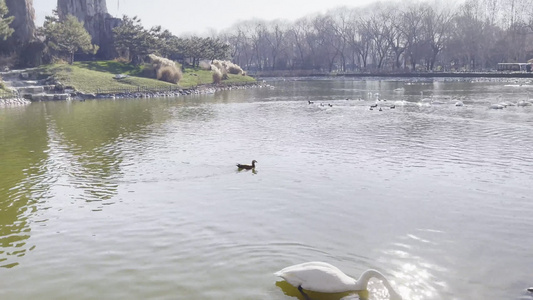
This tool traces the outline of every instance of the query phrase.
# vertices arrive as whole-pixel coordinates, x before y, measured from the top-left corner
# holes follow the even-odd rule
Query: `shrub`
[[[157,79],[160,80],[171,83],[177,84],[181,78],[181,72],[178,68],[169,66],[163,66],[157,70]]]
[[[221,69],[222,74],[227,74],[227,73],[231,74],[240,75],[244,73],[243,69],[239,66],[229,61],[226,61],[214,60],[212,64],[212,65],[216,66],[220,71]]]
[[[244,73],[241,67],[240,67],[237,65],[233,64],[228,67],[228,71],[231,75],[232,74],[238,75]]]
[[[223,75],[221,71],[216,66],[212,65],[211,68],[213,71],[213,76],[212,74],[213,82],[213,83],[217,84],[221,83],[222,79],[223,79]]]
[[[171,60],[151,54],[150,53],[149,57],[151,61],[151,67],[145,66],[146,74],[149,72],[153,73],[151,77],[160,80],[176,84],[180,81],[183,76],[181,69],[177,66],[175,62]]]

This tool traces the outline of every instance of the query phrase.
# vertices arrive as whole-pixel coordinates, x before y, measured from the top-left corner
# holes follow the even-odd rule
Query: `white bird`
[[[460,107],[464,106],[464,103],[463,102],[459,100],[459,102],[458,100],[455,104],[455,106]]]
[[[391,300],[402,300],[402,298],[392,287],[387,279],[380,272],[371,269],[366,271],[356,280],[343,273],[340,269],[330,264],[323,262],[308,262],[287,267],[273,274],[282,278],[295,287],[305,296],[304,290],[323,293],[338,293],[352,291],[358,291],[367,290],[368,281],[374,277],[382,281],[382,282],[388,290]]]
[[[524,100],[520,100],[517,104],[517,106],[521,106],[522,107],[527,106],[531,106],[532,104]]]

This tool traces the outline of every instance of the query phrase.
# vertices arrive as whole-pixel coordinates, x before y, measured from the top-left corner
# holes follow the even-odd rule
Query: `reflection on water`
[[[452,242],[442,232],[431,230],[422,230],[414,234],[408,234],[397,241],[392,249],[383,251],[383,257],[379,260],[392,266],[397,270],[394,274],[403,284],[399,291],[405,299],[437,299],[446,294],[449,287],[442,279],[448,277],[450,271],[448,267],[454,262],[445,260],[440,262],[434,258],[447,259],[446,253],[440,248],[447,248],[444,244]],[[426,260],[431,257],[431,261]]]
[[[368,291],[353,292],[335,293],[321,293],[309,291],[305,291],[307,298],[295,287],[283,280],[276,282],[276,286],[280,288],[283,292],[287,296],[301,300],[333,300],[364,299],[368,299]]]
[[[2,115],[0,126],[2,130],[2,142],[0,146],[1,169],[0,184],[0,266],[9,268],[20,264],[16,258],[24,256],[27,250],[33,250],[36,245],[27,245],[31,230],[28,220],[29,214],[37,212],[37,204],[44,208],[54,205],[47,202],[55,199],[58,194],[68,194],[74,204],[78,200],[89,202],[95,201],[102,204],[92,209],[97,211],[112,203],[111,199],[116,195],[119,180],[122,176],[121,166],[127,158],[122,154],[132,150],[120,148],[127,142],[128,135],[137,134],[147,127],[157,122],[163,122],[168,116],[154,115],[145,106],[118,102],[91,102],[77,103],[64,102],[60,103],[36,103],[28,107],[14,111],[7,110],[1,111]],[[37,218],[35,223],[42,223]]]
[[[0,211],[0,267],[9,268],[19,265],[19,258],[35,248],[30,239],[31,229],[29,225],[29,219],[31,215],[36,213],[36,205],[40,197],[45,197],[50,183],[44,176],[44,171],[41,164],[46,158],[46,151],[47,147],[43,113],[41,109],[20,108],[14,110],[6,109],[0,111]]]
[[[306,297],[295,287],[283,280],[276,282],[276,286],[280,288],[286,296],[287,296],[301,300],[355,300],[359,299],[364,300],[380,300],[389,299],[389,294],[385,286],[377,279],[371,279],[368,284],[368,290],[337,293],[322,293],[310,291],[305,291]],[[403,299],[412,299],[407,297]]]
[[[404,298],[413,300],[456,299],[532,299],[524,293],[530,277],[533,204],[531,200],[533,107],[512,107],[492,111],[488,106],[499,101],[501,95],[513,103],[523,99],[527,86],[511,87],[498,82],[380,81],[305,80],[275,82],[276,88],[229,91],[196,97],[37,103],[24,108],[0,110],[0,298],[5,299],[100,299],[201,299],[302,299],[298,290],[271,275],[282,267],[307,261],[327,261],[354,275],[370,268],[382,271]],[[387,299],[386,290],[379,281],[372,281],[367,292],[338,295],[312,295],[318,299]],[[234,164],[255,159],[261,162],[253,171],[239,171]],[[384,110],[369,111],[369,106],[378,103]],[[454,106],[455,99],[465,102],[463,107]]]

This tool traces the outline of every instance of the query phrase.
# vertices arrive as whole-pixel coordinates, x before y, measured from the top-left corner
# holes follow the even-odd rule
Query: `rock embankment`
[[[52,76],[45,79],[38,80],[30,68],[25,70],[16,70],[0,73],[6,85],[12,90],[15,97],[25,103],[44,101],[69,100],[108,99],[135,98],[151,98],[174,97],[193,95],[199,95],[212,94],[219,91],[236,90],[242,89],[270,87],[263,82],[259,83],[255,82],[254,83],[227,85],[205,85],[192,88],[174,88],[155,90],[134,89],[134,91],[117,90],[116,92],[96,93],[86,93],[78,91],[71,87],[65,86],[59,82]],[[17,103],[21,102],[12,100],[8,103]]]
[[[0,99],[0,107],[4,107],[21,106],[27,105],[31,103],[30,101],[22,98],[8,98],[6,99]]]
[[[96,98],[103,99],[141,98],[152,98],[177,97],[195,95],[200,95],[213,94],[220,91],[239,90],[254,88],[270,87],[269,85],[258,83],[250,83],[246,84],[224,85],[211,85],[199,86],[195,88],[179,89],[163,91],[154,91],[148,90],[144,91],[130,92],[104,93],[89,94],[75,93],[73,95],[73,100],[98,99]]]
[[[55,84],[50,84],[50,80],[38,80],[32,73],[30,68],[25,70],[14,70],[0,73],[0,75],[3,79],[4,83],[12,90],[16,99],[23,99],[28,100],[24,103],[27,103],[34,101],[69,100],[70,98],[70,94],[58,89]]]

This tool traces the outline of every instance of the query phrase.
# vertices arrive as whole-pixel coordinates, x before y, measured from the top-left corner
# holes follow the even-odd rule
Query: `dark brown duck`
[[[237,164],[237,167],[240,169],[244,169],[248,170],[253,169],[255,168],[255,164],[258,162],[255,160],[253,160],[251,165],[239,164]]]

